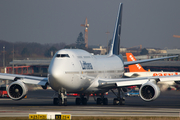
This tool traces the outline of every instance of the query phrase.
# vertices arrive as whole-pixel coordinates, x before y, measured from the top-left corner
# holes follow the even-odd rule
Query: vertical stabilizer
[[[145,70],[144,69],[140,64],[135,64],[133,65],[128,65],[129,69],[129,72],[148,72]],[[127,61],[136,61],[136,59],[133,55],[132,53],[126,53]]]
[[[123,5],[121,2],[119,5],[119,8],[116,21],[115,27],[112,40],[111,47],[110,52],[109,50],[109,55],[114,55],[112,54],[119,55],[120,44],[120,40],[121,28],[122,15],[122,11]]]

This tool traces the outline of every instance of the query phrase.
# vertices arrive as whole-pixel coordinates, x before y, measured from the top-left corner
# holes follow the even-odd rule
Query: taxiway
[[[180,115],[180,91],[170,91],[162,92],[160,96],[154,101],[150,102],[146,102],[144,101],[139,97],[126,97],[126,104],[124,105],[113,105],[112,103],[114,97],[115,97],[110,91],[107,96],[109,101],[109,105],[96,105],[96,103],[93,98],[91,96],[88,102],[88,105],[75,105],[75,97],[68,96],[68,106],[57,106],[53,105],[53,99],[52,99],[54,92],[51,90],[36,90],[34,91],[29,91],[28,93],[28,97],[19,101],[14,101],[8,98],[0,98],[0,117],[20,117],[20,116],[24,117],[29,115],[30,114],[34,114],[37,112],[54,112],[61,112],[64,114],[70,114],[73,116],[168,116],[179,117]]]

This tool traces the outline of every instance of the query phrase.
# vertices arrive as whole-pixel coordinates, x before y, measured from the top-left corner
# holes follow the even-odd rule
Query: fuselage
[[[127,77],[141,77],[156,76],[167,76],[176,75],[180,75],[180,72],[166,72],[160,71],[162,72],[158,71],[148,71],[144,72],[127,72],[123,74]],[[171,81],[167,82],[161,82],[158,84],[163,83],[161,84],[175,85],[175,82],[174,81]]]
[[[180,72],[166,72],[160,71],[162,72],[158,71],[147,71],[145,72],[128,72],[124,73],[124,75],[130,77],[134,75],[134,74],[139,75],[136,77],[140,77],[153,76],[167,76],[176,75],[180,75]]]
[[[57,91],[61,88],[65,88],[67,92],[77,93],[80,92],[91,92],[95,90],[99,90],[97,88],[95,89],[90,88],[91,84],[96,80],[99,78],[112,78],[110,79],[116,78],[120,78],[122,75],[124,71],[124,67],[123,62],[118,56],[114,55],[110,56],[106,55],[92,55],[86,51],[78,49],[63,49],[56,52],[50,64],[48,72],[48,81],[50,86],[56,91]],[[97,87],[95,86],[94,86],[92,87]]]

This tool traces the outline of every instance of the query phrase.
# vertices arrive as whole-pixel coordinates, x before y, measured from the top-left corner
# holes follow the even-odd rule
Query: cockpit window
[[[56,57],[60,57],[60,54],[57,54]]]
[[[67,54],[57,54],[56,57],[69,57],[69,55]]]

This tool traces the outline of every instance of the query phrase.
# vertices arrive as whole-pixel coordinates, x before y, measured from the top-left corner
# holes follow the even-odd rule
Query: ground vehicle
[[[4,85],[1,85],[0,88],[0,97],[9,97],[7,93],[6,88],[8,86]]]
[[[124,95],[126,96],[139,96],[139,91],[134,89],[131,90]]]

